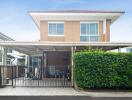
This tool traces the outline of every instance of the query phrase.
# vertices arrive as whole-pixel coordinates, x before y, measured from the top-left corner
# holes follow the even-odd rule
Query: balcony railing
[[[96,35],[93,35],[89,36],[80,36],[80,41],[83,42],[105,42],[105,35],[100,36]]]

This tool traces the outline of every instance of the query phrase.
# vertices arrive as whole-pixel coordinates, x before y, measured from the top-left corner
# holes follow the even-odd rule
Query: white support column
[[[29,55],[25,55],[25,66],[27,66],[25,69],[25,74],[26,72],[25,77],[27,77],[27,73],[29,72],[30,60],[30,59]]]
[[[41,75],[42,79],[45,78],[46,78],[46,72],[47,68],[45,67],[47,67],[46,62],[46,53],[47,52],[43,51],[42,58],[42,64],[41,68],[43,69],[41,69],[42,73],[41,71],[42,77]]]
[[[28,55],[27,60],[27,67],[28,67],[27,71],[29,71],[30,64],[31,62],[30,61],[31,57],[32,56]]]
[[[46,61],[47,63],[46,58],[46,52],[44,52],[44,76],[46,79],[47,73],[47,68]]]
[[[25,66],[29,65],[28,64],[28,55],[25,55]]]
[[[76,46],[75,49],[72,45],[71,50],[71,83],[73,87],[75,85],[74,80],[74,66],[73,59],[73,55],[75,51]]]
[[[6,47],[2,47],[2,63],[3,65],[7,65],[7,49],[6,51],[7,48]]]
[[[6,68],[7,62],[7,48],[6,47],[2,47],[2,65],[3,65],[5,66],[1,67],[1,71],[2,79],[2,85],[5,85],[6,84],[7,72],[7,66]]]
[[[118,48],[118,53],[122,52],[121,51],[121,48]]]

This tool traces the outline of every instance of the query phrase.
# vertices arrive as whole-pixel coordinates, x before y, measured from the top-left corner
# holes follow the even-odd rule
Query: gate
[[[30,87],[70,87],[71,85],[71,72],[69,68],[69,66],[61,66],[58,65],[54,66],[48,66],[46,70],[45,68],[45,71],[42,71],[41,67],[36,68],[21,66],[0,66],[0,70],[1,74],[0,75],[1,85],[7,85],[15,87],[19,86]]]

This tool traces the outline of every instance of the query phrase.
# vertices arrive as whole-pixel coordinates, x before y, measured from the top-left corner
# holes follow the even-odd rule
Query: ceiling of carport
[[[28,54],[29,55],[38,54],[42,54],[43,51],[71,51],[71,47],[76,47],[77,50],[83,48],[83,49],[85,48],[90,49],[88,48],[96,49],[109,50],[121,48],[126,47],[131,47],[132,45],[132,43],[127,43],[111,42],[95,42],[97,43],[93,42],[26,42],[10,41],[0,41],[0,45],[3,46],[5,46],[13,49],[22,53]]]

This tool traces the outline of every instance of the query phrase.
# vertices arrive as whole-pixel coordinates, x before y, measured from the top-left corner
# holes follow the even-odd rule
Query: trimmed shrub
[[[115,53],[107,52],[96,50],[94,51],[90,51],[78,52],[74,53],[74,75],[75,81],[78,87],[86,89],[89,88],[132,88],[132,54],[130,53]]]

